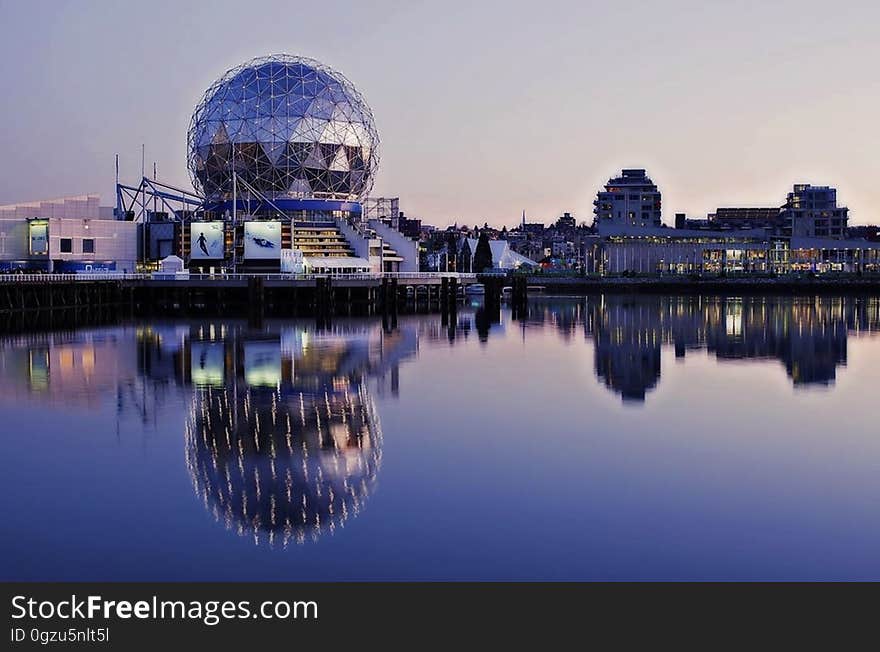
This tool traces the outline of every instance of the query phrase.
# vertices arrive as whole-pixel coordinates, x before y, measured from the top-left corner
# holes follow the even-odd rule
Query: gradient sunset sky
[[[157,160],[160,180],[189,187],[185,138],[191,111],[208,85],[230,67],[255,56],[281,51],[316,58],[347,75],[371,104],[382,140],[382,162],[373,195],[401,196],[401,209],[430,223],[515,224],[525,208],[530,220],[549,222],[565,210],[590,223],[596,190],[621,167],[645,167],[663,193],[663,221],[671,225],[675,211],[700,216],[720,205],[779,205],[794,182],[835,185],[854,223],[880,223],[880,70],[880,3],[873,1],[532,2],[410,2],[244,0],[119,2],[0,0],[0,74],[4,103],[0,143],[0,204],[99,191],[105,204],[113,204],[114,154],[119,152],[123,179],[138,180],[141,142],[146,144],[148,169]]]

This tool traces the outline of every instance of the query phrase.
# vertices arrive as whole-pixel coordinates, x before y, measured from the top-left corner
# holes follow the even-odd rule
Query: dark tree
[[[480,273],[494,266],[491,249],[488,237],[485,232],[482,232],[479,237],[473,257],[473,267],[472,271],[476,273]]]
[[[446,252],[447,252],[448,267],[449,271],[458,271],[459,267],[457,263],[458,253],[458,239],[456,234],[452,232],[447,232],[445,239]]]

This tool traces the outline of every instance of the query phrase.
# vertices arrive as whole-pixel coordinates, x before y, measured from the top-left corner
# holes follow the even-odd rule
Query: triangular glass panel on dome
[[[332,122],[327,122],[320,136],[319,141],[326,144],[340,145],[344,143],[345,129],[345,123],[338,123],[330,121]]]
[[[360,194],[364,190],[364,186],[365,172],[361,171],[352,171],[349,175],[350,183],[353,194]]]
[[[294,176],[288,183],[288,192],[294,195],[307,196],[311,194],[311,187],[308,181],[302,176]]]
[[[301,90],[303,97],[313,99],[319,94],[319,86],[316,79],[307,76],[302,79],[301,84]]]
[[[298,121],[290,138],[292,142],[316,142],[319,138],[323,130],[324,122],[306,116]]]
[[[273,166],[277,166],[280,158],[284,155],[286,151],[287,143],[283,142],[276,142],[272,143],[263,143],[262,146],[265,153],[269,161]]]
[[[328,172],[328,181],[331,189],[334,194],[343,195],[348,195],[350,191],[350,186],[349,173],[342,171],[331,171]]]
[[[214,170],[224,170],[228,168],[229,162],[232,152],[232,146],[228,144],[218,144],[210,146],[209,153],[205,160],[207,168]]]
[[[301,166],[306,164],[312,152],[313,144],[300,142],[294,142],[292,143],[288,143],[288,158],[294,160]]]
[[[327,88],[338,84],[337,80],[330,75],[326,72],[322,70],[315,70],[315,76],[319,84],[321,92],[325,91]]]
[[[255,82],[254,82],[242,87],[241,92],[241,101],[244,107],[253,103],[258,98],[258,90]]]
[[[300,95],[288,95],[288,107],[289,115],[294,116],[302,116],[306,115],[311,104],[313,98],[303,97]]]
[[[340,146],[337,150],[336,154],[331,162],[328,166],[330,170],[335,171],[347,172],[349,169],[349,165],[345,150],[345,148]]]
[[[345,148],[349,163],[349,169],[354,170],[364,169],[365,163],[361,153],[361,147],[346,146]]]
[[[216,125],[211,123],[205,123],[193,136],[193,145],[198,148],[205,147],[210,144],[216,131]]]
[[[261,140],[271,139],[270,135],[272,130],[272,117],[258,117],[252,120],[252,124],[254,128],[254,133],[257,140]]]
[[[211,144],[225,144],[229,143],[229,138],[224,124],[221,123],[211,139]]]
[[[254,138],[247,120],[228,120],[224,122],[228,134],[230,142],[237,143],[250,143]]]
[[[243,88],[242,84],[238,83],[230,83],[225,88],[225,99],[235,102],[240,102],[243,96]]]
[[[349,94],[341,84],[334,83],[328,86],[325,92],[325,96],[327,97],[336,104],[347,102],[349,98]]]
[[[230,120],[225,120],[224,123],[227,134],[227,136],[231,142],[242,142],[241,136],[241,132],[243,128],[243,121],[239,119],[234,119]]]
[[[254,68],[248,67],[239,72],[229,83],[230,86],[237,85],[241,87],[245,87],[251,84],[256,79],[256,73]]]
[[[304,163],[304,166],[308,168],[319,169],[326,169],[327,165],[326,159],[322,152],[322,146],[319,144],[313,144],[308,157]]]
[[[333,114],[331,117],[332,120],[337,121],[347,122],[351,120],[352,106],[346,101],[335,103]]]
[[[221,119],[225,116],[222,111],[221,103],[216,103],[212,102],[204,106],[200,115],[195,119],[199,122],[206,122]]]
[[[330,187],[329,178],[329,173],[325,170],[320,170],[308,168],[306,170],[307,178],[314,192],[318,193],[323,192],[328,192]]]
[[[356,122],[349,123],[350,136],[348,140],[349,144],[361,146],[371,143],[373,139],[368,130],[364,126],[363,124]]]
[[[328,120],[332,117],[335,104],[328,99],[323,97],[316,97],[313,101],[309,109],[308,114],[314,117]]]
[[[283,142],[289,140],[292,130],[289,123],[293,122],[282,115],[277,115],[271,119],[271,130],[274,136],[274,140]]]
[[[329,169],[332,162],[335,159],[338,148],[338,145],[323,143],[323,142],[318,145],[320,149],[322,157],[325,163],[325,167]]]
[[[274,80],[273,87],[273,92],[277,95],[285,96],[290,94],[295,84],[294,80],[290,76],[290,75],[286,73],[279,76]]]
[[[351,147],[357,147],[360,143],[357,131],[351,123],[344,123],[340,140],[341,144]]]

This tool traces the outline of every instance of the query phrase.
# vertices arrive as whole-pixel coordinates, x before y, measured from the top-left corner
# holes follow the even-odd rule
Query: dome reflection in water
[[[382,432],[367,382],[371,347],[369,339],[321,335],[302,330],[288,330],[277,336],[250,337],[234,330],[215,340],[191,338],[188,349],[194,394],[186,429],[186,462],[196,493],[216,519],[230,529],[257,542],[285,546],[331,532],[359,513],[375,485],[381,461]]]

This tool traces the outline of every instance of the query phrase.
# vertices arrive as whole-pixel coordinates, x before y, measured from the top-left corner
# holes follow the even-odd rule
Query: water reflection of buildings
[[[389,336],[377,329],[338,333],[291,328],[255,333],[224,325],[196,328],[187,342],[189,379],[195,387],[186,438],[187,464],[197,493],[217,519],[236,532],[283,545],[333,530],[359,511],[374,485],[381,460],[382,432],[367,382],[369,374],[396,376],[399,360],[415,352],[417,343],[398,332]]]
[[[9,403],[30,399],[34,399],[51,406],[58,405],[93,408],[105,403],[108,397],[116,398],[119,385],[133,382],[137,376],[136,350],[132,344],[133,330],[118,328],[102,328],[80,332],[30,333],[0,338],[0,398]]]
[[[417,352],[418,338],[411,328],[387,333],[377,327],[357,326],[320,331],[303,326],[255,331],[222,323],[202,325],[193,329],[185,340],[180,359],[185,382],[192,385],[192,401],[186,429],[186,462],[196,491],[208,510],[229,529],[256,540],[285,546],[335,529],[359,512],[373,488],[381,462],[382,433],[371,391],[373,378],[381,388],[390,376],[392,393],[398,390],[400,362]]]
[[[880,331],[880,297],[724,297],[628,295],[605,295],[567,301],[549,298],[532,303],[522,327],[553,324],[564,337],[570,337],[579,324],[583,327],[585,336],[593,341],[596,375],[610,390],[619,393],[625,401],[644,401],[647,392],[656,387],[661,375],[661,349],[670,345],[679,359],[690,349],[705,349],[721,360],[775,359],[781,361],[795,386],[832,384],[835,380],[837,367],[846,364],[848,332]]]
[[[166,323],[0,338],[0,395],[7,400],[26,399],[93,410],[115,408],[118,421],[133,417],[145,425],[155,425],[173,399],[188,406],[185,422],[185,458],[195,491],[210,512],[232,530],[260,541],[283,545],[334,530],[360,511],[376,482],[382,455],[382,432],[373,397],[375,393],[399,392],[399,366],[417,353],[420,333],[417,321],[386,333],[378,322],[354,321],[319,330],[311,323],[285,323],[252,330],[237,322]]]

